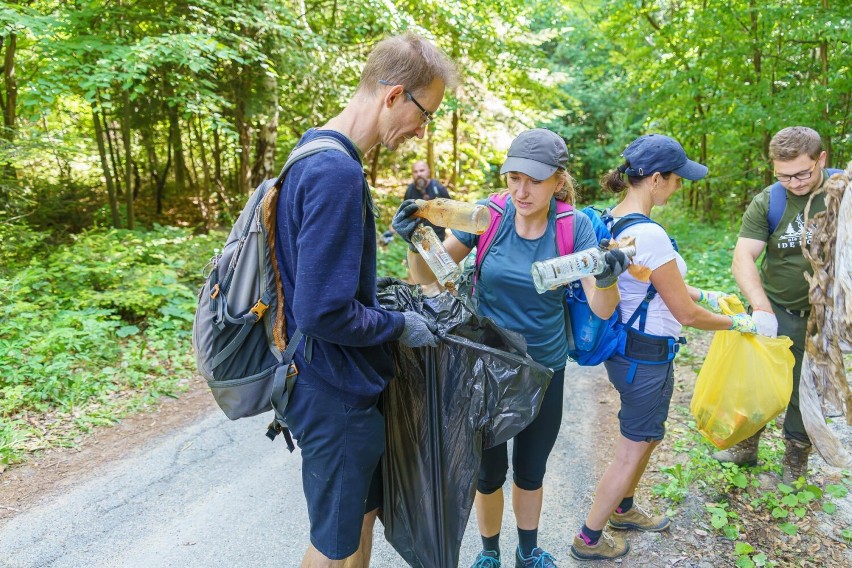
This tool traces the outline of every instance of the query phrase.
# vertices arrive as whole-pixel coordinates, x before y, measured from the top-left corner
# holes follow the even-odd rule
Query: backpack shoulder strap
[[[767,214],[767,220],[769,227],[767,238],[775,232],[786,208],[786,188],[779,182],[775,182],[770,188],[768,209]]]
[[[644,332],[647,312],[650,303],[657,294],[656,288],[650,282],[645,296],[629,319],[625,324],[626,327],[631,327],[634,322],[639,318],[639,330]],[[631,213],[621,218],[611,226],[611,231],[614,238],[629,227],[639,224],[646,223],[660,224],[645,215],[638,213]],[[672,240],[673,247],[677,250],[676,243]],[[612,219],[610,214],[609,218],[611,223]]]
[[[556,230],[557,250],[559,255],[563,256],[574,252],[574,214],[575,210],[571,204],[557,200]]]
[[[493,194],[489,196],[488,205],[491,215],[491,221],[487,230],[483,234],[479,236],[477,243],[475,261],[474,282],[476,281],[481,265],[499,229],[504,213],[506,204],[508,200],[508,194]]]
[[[321,136],[297,147],[292,150],[279,175],[276,180],[275,184],[279,189],[283,184],[286,174],[295,162],[320,152],[327,150],[337,150],[344,153],[349,156],[349,152],[343,144],[335,138],[327,136]]]

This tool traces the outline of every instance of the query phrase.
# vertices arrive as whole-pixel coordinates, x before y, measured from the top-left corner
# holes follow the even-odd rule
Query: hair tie
[[[626,171],[628,167],[626,164],[623,164],[619,166],[618,165],[617,170],[620,172],[618,173],[624,174]]]

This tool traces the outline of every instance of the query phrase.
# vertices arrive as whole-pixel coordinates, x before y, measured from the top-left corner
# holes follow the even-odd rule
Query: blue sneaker
[[[499,552],[491,550],[486,551],[481,551],[472,565],[471,568],[500,568],[501,566]]]
[[[529,557],[524,558],[521,554],[520,547],[516,548],[516,568],[557,568],[554,557],[550,554],[542,549],[537,547],[533,549]]]

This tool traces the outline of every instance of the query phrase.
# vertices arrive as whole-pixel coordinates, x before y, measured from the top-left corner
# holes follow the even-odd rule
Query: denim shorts
[[[665,433],[665,426],[673,393],[674,377],[674,362],[656,365],[638,364],[632,384],[627,382],[632,363],[616,354],[604,363],[610,381],[619,393],[621,402],[621,408],[618,415],[621,434],[627,439],[638,442],[662,441]]]
[[[303,488],[309,513],[311,542],[318,551],[332,560],[343,559],[355,553],[359,547],[364,514],[381,506],[382,490],[379,462],[385,447],[384,419],[376,405],[362,409],[349,406],[315,387],[307,380],[299,378],[296,382],[284,416],[301,451]]]

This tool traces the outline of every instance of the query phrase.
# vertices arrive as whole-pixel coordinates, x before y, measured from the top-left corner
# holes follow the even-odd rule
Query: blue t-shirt
[[[541,295],[536,291],[530,271],[532,263],[558,256],[556,240],[556,200],[552,199],[548,217],[548,224],[545,233],[537,239],[526,239],[519,236],[514,227],[515,208],[510,197],[507,202],[500,227],[483,262],[476,288],[481,315],[492,318],[497,324],[525,336],[529,355],[541,364],[556,370],[564,368],[567,357],[567,345],[564,326],[564,289],[550,290]],[[591,220],[577,211],[574,216],[574,250],[579,251],[597,246]],[[453,234],[467,247],[472,248],[477,245],[478,235],[453,230]],[[487,205],[487,199],[479,202]]]

